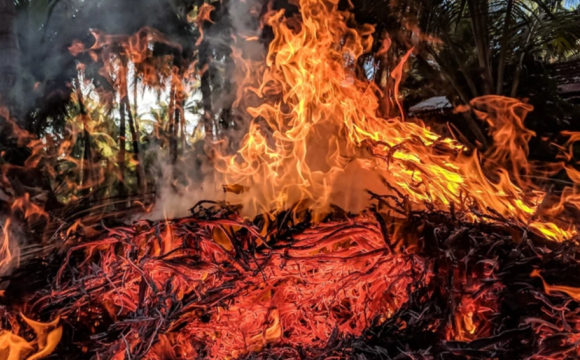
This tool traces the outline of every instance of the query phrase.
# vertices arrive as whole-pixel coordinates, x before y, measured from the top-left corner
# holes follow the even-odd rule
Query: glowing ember
[[[57,298],[74,296],[74,304],[61,315],[70,319],[83,319],[90,304],[103,306],[107,318],[119,320],[137,313],[148,313],[150,325],[155,329],[170,320],[170,325],[163,325],[179,358],[206,357],[214,359],[231,358],[262,349],[268,342],[297,347],[323,347],[334,333],[360,335],[377,316],[387,320],[406,300],[413,271],[421,272],[422,263],[407,256],[392,254],[385,246],[385,241],[374,218],[365,215],[348,222],[321,225],[296,235],[277,234],[272,230],[265,236],[259,235],[260,229],[235,216],[216,219],[186,219],[153,225],[143,222],[136,223],[133,228],[119,228],[102,240],[72,248],[70,256],[81,250],[101,253],[97,268],[80,266],[82,276],[72,281]],[[130,322],[121,321],[115,325],[125,329],[124,336],[107,349],[105,358],[122,358],[129,347],[133,353],[141,353],[151,360],[160,349],[148,351],[151,344],[144,343],[139,329]],[[78,285],[88,290],[84,296],[77,292]],[[152,311],[160,306],[165,309],[161,313]],[[68,272],[66,263],[60,273]]]

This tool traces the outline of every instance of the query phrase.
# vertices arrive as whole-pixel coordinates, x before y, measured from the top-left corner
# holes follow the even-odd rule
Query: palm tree
[[[522,93],[520,87],[524,65],[532,59],[545,64],[566,58],[579,52],[580,30],[580,11],[572,6],[577,4],[555,0],[404,0],[396,3],[390,11],[397,14],[395,18],[401,20],[393,30],[400,37],[401,28],[409,34],[405,46],[415,45],[416,73],[423,77],[423,84],[431,86],[435,84],[451,99],[456,103],[468,105],[471,99],[484,95],[501,95],[513,97],[526,97],[530,95]],[[477,122],[467,113],[466,122],[474,136],[481,142],[483,138]]]

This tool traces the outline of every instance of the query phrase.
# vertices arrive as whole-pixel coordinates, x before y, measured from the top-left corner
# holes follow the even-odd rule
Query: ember
[[[190,216],[157,220],[118,221],[135,213],[128,203],[148,212],[150,203],[126,196],[125,174],[133,171],[139,188],[148,187],[140,146],[138,122],[129,102],[129,71],[139,74],[144,85],[160,88],[165,81],[170,82],[169,122],[154,131],[169,133],[171,158],[178,156],[177,133],[185,134],[184,100],[191,84],[207,75],[208,64],[183,70],[166,59],[151,61],[152,42],[161,43],[169,53],[184,50],[160,32],[147,26],[133,36],[91,31],[96,41],[91,48],[76,40],[69,49],[75,57],[84,55],[103,66],[99,72],[118,96],[86,96],[79,78],[71,102],[80,109],[74,133],[54,150],[48,140],[33,140],[24,130],[18,140],[27,139],[32,154],[25,165],[33,169],[51,155],[67,159],[80,180],[64,178],[67,206],[49,213],[28,193],[13,200],[1,233],[0,266],[6,272],[1,311],[0,360],[54,358],[71,359],[353,359],[572,359],[580,357],[580,248],[577,240],[580,173],[571,165],[578,133],[566,133],[569,142],[559,148],[561,163],[529,162],[529,141],[536,134],[523,125],[533,107],[523,101],[497,95],[478,96],[456,112],[473,112],[488,128],[493,145],[477,150],[431,131],[422,122],[405,119],[399,91],[405,68],[416,50],[410,46],[390,74],[393,85],[390,100],[400,115],[394,119],[381,115],[381,90],[376,83],[356,75],[358,60],[372,49],[374,26],[356,24],[353,15],[338,9],[338,0],[298,0],[296,13],[268,8],[261,21],[274,32],[264,62],[249,58],[240,49],[233,49],[239,88],[234,106],[249,128],[235,152],[230,151],[234,139],[215,136],[206,123],[206,150],[212,166],[211,182],[223,185],[225,199],[204,199],[192,207]],[[89,151],[92,133],[101,126],[87,114],[116,101],[120,103],[118,167]],[[95,205],[102,213],[91,212],[98,186],[108,188],[108,171],[118,178],[118,213],[106,214],[111,204]],[[19,248],[12,232],[15,222],[26,223],[45,246],[41,249]],[[217,7],[204,4],[190,20],[199,28],[198,47],[211,35],[203,29]],[[547,179],[562,171],[572,180],[558,195],[531,179]],[[131,130],[132,163],[126,157],[125,119]],[[69,154],[79,138],[84,139],[81,160]],[[81,212],[70,211],[78,194],[91,194],[79,200]],[[242,41],[260,41],[260,37],[240,33]],[[387,53],[391,44],[387,38],[378,53]],[[25,283],[38,284],[35,274],[45,282],[31,290]],[[86,64],[77,64],[82,75]]]
[[[374,208],[357,216],[333,215],[314,225],[308,212],[283,211],[271,221],[260,215],[252,222],[243,219],[230,207],[195,207],[191,217],[162,222],[138,221],[130,227],[105,228],[95,239],[82,239],[68,251],[51,290],[38,292],[29,302],[38,314],[58,314],[69,333],[67,352],[60,355],[65,359],[88,351],[99,358],[124,359],[129,355],[146,359],[227,358],[316,358],[322,356],[368,359],[408,355],[420,358],[507,358],[534,357],[539,359],[572,358],[579,353],[575,343],[580,336],[576,305],[577,287],[549,284],[546,280],[534,281],[539,269],[553,280],[561,269],[577,274],[580,269],[580,253],[575,242],[549,243],[509,223],[465,223],[449,214],[437,212],[410,212],[406,221],[384,218]]]
[[[269,344],[294,347],[322,348],[334,337],[352,335],[358,336],[376,319],[386,320],[407,301],[408,291],[412,290],[413,274],[424,271],[422,261],[410,255],[396,255],[386,247],[379,225],[371,215],[364,215],[345,221],[324,223],[300,230],[308,222],[296,223],[289,219],[266,224],[263,220],[251,223],[224,209],[210,214],[195,213],[194,217],[159,223],[137,222],[134,226],[112,230],[102,239],[72,247],[57,280],[57,290],[50,294],[50,307],[66,308],[60,315],[76,324],[77,329],[89,325],[95,330],[107,322],[108,332],[121,332],[123,338],[111,339],[110,334],[99,334],[100,341],[108,345],[98,352],[106,358],[122,358],[129,351],[135,356],[150,358],[167,356],[167,340],[177,358],[207,357],[216,359],[238,357],[262,349]],[[72,262],[76,254],[83,253],[98,254],[98,261],[91,264]],[[71,273],[72,263],[79,272]]]

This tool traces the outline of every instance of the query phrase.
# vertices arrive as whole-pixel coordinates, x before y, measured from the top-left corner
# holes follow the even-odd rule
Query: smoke
[[[180,45],[182,58],[193,58],[195,49],[195,33],[188,21],[186,16],[194,4],[183,5],[187,2],[148,0],[138,1],[138,7],[133,0],[72,0],[74,1],[45,2],[57,4],[53,9],[48,5],[44,8],[34,7],[28,2],[21,2],[17,20],[18,37],[20,41],[21,63],[18,91],[19,108],[44,122],[39,128],[57,133],[62,132],[72,89],[73,80],[77,75],[76,61],[93,64],[88,53],[77,57],[73,56],[68,49],[75,40],[79,41],[89,48],[95,41],[90,29],[96,29],[108,34],[133,34],[145,27],[155,28],[167,36],[169,42]],[[147,171],[156,177],[161,209],[176,214],[183,214],[187,205],[175,207],[179,203],[189,203],[184,198],[197,198],[197,194],[205,191],[204,178],[201,174],[200,159],[203,155],[203,149],[199,148],[185,155],[173,166],[168,154],[154,144],[145,147],[143,156],[149,156],[153,158],[148,167]],[[92,78],[96,87],[108,87],[107,81],[98,74],[98,66],[91,68],[87,65],[87,77]],[[55,118],[60,118],[60,123],[55,122]]]
[[[193,59],[196,50],[196,31],[188,21],[187,15],[193,7],[193,3],[170,1],[147,0],[139,1],[138,7],[133,0],[75,0],[58,2],[54,8],[47,7],[43,9],[29,7],[24,1],[17,18],[22,62],[19,88],[21,101],[20,109],[39,118],[52,119],[49,123],[42,124],[50,131],[62,131],[72,88],[73,79],[77,76],[76,61],[87,64],[85,77],[92,79],[95,86],[113,90],[104,78],[98,73],[100,65],[94,66],[88,52],[74,57],[68,49],[74,41],[79,41],[88,49],[95,41],[90,30],[95,29],[107,34],[133,34],[145,27],[154,28],[168,37],[169,42],[181,45],[183,59]],[[231,47],[237,47],[244,56],[256,59],[264,57],[266,47],[258,41],[246,41],[247,38],[260,37],[261,32],[259,18],[263,5],[259,0],[226,2],[215,4],[220,20],[208,27],[204,42],[211,50],[210,73],[212,84],[211,97],[214,127],[219,136],[230,144],[232,149],[245,132],[247,125],[245,121],[245,109],[231,109],[236,97],[236,71],[231,55]],[[185,215],[188,208],[201,199],[223,200],[222,184],[217,180],[201,142],[174,162],[169,153],[156,144],[143,145],[141,157],[148,158],[146,171],[154,178],[158,200],[151,217],[178,216]],[[199,98],[198,94],[187,94],[191,98]],[[60,124],[53,121],[60,116]]]
[[[261,76],[267,51],[264,29],[259,19],[265,9],[262,0],[245,1],[230,2],[228,9],[229,31],[225,32],[220,24],[212,24],[204,34],[204,40],[214,48],[230,46],[236,48],[232,56],[237,61],[234,76],[237,91],[224,91],[223,87],[214,87],[211,96],[215,124],[219,125],[220,111],[231,111],[236,123],[232,128],[219,128],[219,138],[209,137],[207,148],[214,156],[208,156],[199,149],[181,159],[178,166],[167,166],[166,154],[159,157],[156,168],[158,174],[157,189],[158,197],[154,211],[147,216],[152,219],[173,218],[187,215],[192,205],[201,200],[227,201],[232,204],[242,205],[241,214],[250,217],[262,212],[271,211],[271,199],[279,196],[275,192],[284,192],[285,202],[279,207],[287,207],[306,199],[314,203],[312,208],[321,213],[329,209],[332,204],[357,213],[369,205],[370,196],[368,190],[379,193],[385,188],[382,179],[374,172],[365,168],[364,162],[354,160],[346,164],[342,170],[330,169],[326,159],[322,154],[331,154],[327,135],[336,133],[338,129],[321,129],[312,132],[312,137],[308,142],[308,165],[312,172],[314,188],[304,189],[297,185],[301,179],[293,178],[274,187],[266,178],[253,184],[229,183],[228,176],[216,171],[211,164],[219,163],[220,157],[230,155],[238,150],[240,140],[247,134],[252,117],[245,111],[249,107],[257,107],[264,101],[251,91],[245,91],[245,87]],[[215,72],[220,66],[227,69],[225,61],[215,60],[210,67]],[[260,125],[260,130],[266,138],[273,136],[266,123]],[[224,192],[222,185],[239,186],[232,191]],[[235,97],[236,105],[230,108]],[[222,163],[219,169],[225,170]],[[289,173],[294,174],[290,169],[286,169]]]
[[[149,175],[155,179],[156,191],[156,198],[155,205],[151,212],[140,216],[153,220],[182,217],[188,215],[189,211],[198,201],[211,199],[216,201],[223,198],[223,189],[220,183],[213,181],[213,170],[206,156],[201,149],[194,150],[180,157],[177,163],[173,165],[169,152],[158,148],[150,148],[145,151],[155,157],[153,163],[147,169]]]
[[[213,166],[214,156],[223,152],[230,153],[237,150],[238,143],[246,133],[251,119],[246,112],[245,106],[232,106],[239,95],[238,91],[247,75],[247,70],[236,66],[231,59],[237,56],[258,61],[265,59],[266,47],[262,42],[254,40],[261,38],[260,17],[264,2],[259,0],[229,1],[226,9],[215,8],[220,20],[204,29],[204,46],[209,46],[213,54],[208,69],[212,83],[211,102],[213,127],[217,134],[206,134],[206,141],[197,143],[193,150],[179,158],[177,164],[172,165],[168,154],[150,148],[156,159],[155,164],[148,169],[155,174],[157,198],[154,209],[146,217],[152,219],[173,218],[188,215],[189,209],[199,201],[206,200],[240,202],[239,198],[224,191],[225,180]],[[244,198],[252,195],[245,193]]]
[[[262,38],[262,30],[260,20],[260,15],[264,6],[264,2],[260,0],[250,0],[246,1],[230,1],[229,6],[229,11],[232,27],[236,36],[240,38],[239,44],[240,48],[245,56],[251,59],[258,60],[263,58],[266,53],[266,49],[261,41],[243,41],[251,38],[258,39]]]
[[[46,124],[47,118],[63,117],[70,98],[72,79],[77,75],[76,64],[79,59],[70,54],[68,48],[74,40],[79,40],[89,48],[94,39],[90,32],[92,28],[111,34],[132,34],[146,26],[155,28],[167,35],[171,41],[182,45],[184,54],[193,54],[192,30],[185,18],[188,9],[177,7],[172,1],[140,0],[137,7],[133,0],[71,0],[69,1],[23,1],[19,3],[16,25],[18,32],[21,64],[17,89],[19,104],[22,114],[28,114],[42,122],[43,127],[50,126],[55,127],[54,120]],[[87,53],[85,61],[89,63],[90,59]],[[94,78],[98,80],[98,75],[95,70]]]

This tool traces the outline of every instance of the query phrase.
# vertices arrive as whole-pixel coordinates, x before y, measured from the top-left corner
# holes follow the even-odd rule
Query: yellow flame
[[[551,222],[534,219],[537,209],[545,194],[525,184],[521,174],[528,172],[527,155],[527,142],[533,134],[523,126],[524,117],[533,108],[516,100],[498,96],[488,96],[474,100],[471,105],[478,116],[490,124],[495,145],[484,154],[487,161],[481,164],[477,152],[468,153],[462,144],[450,139],[441,137],[418,124],[380,117],[377,85],[355,76],[355,61],[371,48],[373,26],[348,27],[351,15],[337,11],[336,0],[298,0],[302,21],[285,17],[283,10],[267,14],[264,21],[273,28],[274,36],[263,64],[242,59],[239,51],[234,51],[239,69],[245,70],[236,105],[246,109],[252,121],[236,155],[219,155],[216,167],[224,182],[248,190],[241,196],[230,194],[230,201],[240,200],[251,213],[277,211],[305,199],[311,200],[313,207],[323,211],[332,203],[351,209],[353,201],[365,196],[364,189],[384,193],[390,190],[406,197],[414,209],[424,208],[426,203],[439,210],[460,209],[474,221],[476,214],[500,215],[536,230],[553,240],[562,240],[576,234],[575,229],[565,230]],[[392,73],[398,87],[409,52]]]

